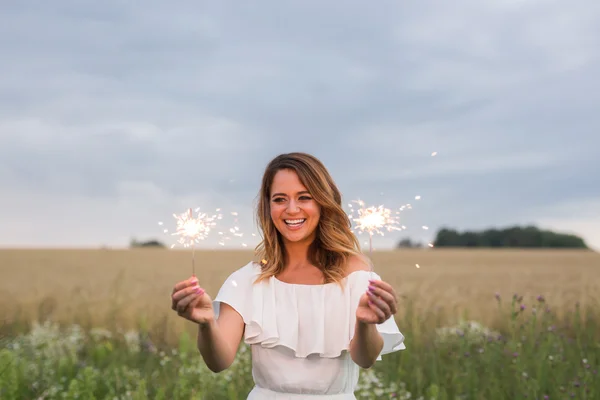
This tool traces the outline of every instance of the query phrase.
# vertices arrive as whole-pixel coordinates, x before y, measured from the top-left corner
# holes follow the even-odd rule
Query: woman
[[[172,296],[172,307],[181,316],[198,324],[198,348],[207,366],[214,372],[224,371],[233,362],[242,338],[251,346],[253,374],[255,385],[248,398],[253,400],[308,399],[353,399],[361,368],[370,368],[381,355],[404,348],[404,338],[392,317],[397,311],[396,295],[393,288],[371,270],[368,260],[360,253],[358,241],[351,230],[349,220],[341,205],[341,195],[328,171],[318,159],[305,153],[282,154],[272,160],[265,170],[258,200],[257,215],[263,238],[256,250],[260,263],[251,262],[230,274],[213,301],[194,277],[175,285]]]

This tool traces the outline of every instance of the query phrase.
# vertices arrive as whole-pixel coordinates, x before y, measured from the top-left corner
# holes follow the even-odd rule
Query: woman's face
[[[320,207],[306,188],[301,182],[296,172],[292,170],[285,169],[277,172],[274,178],[271,186],[270,201],[270,212],[273,223],[284,239],[284,242],[291,243],[303,242],[310,243],[314,240],[320,217]]]

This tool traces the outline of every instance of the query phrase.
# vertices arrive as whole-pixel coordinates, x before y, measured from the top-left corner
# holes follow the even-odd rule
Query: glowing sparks
[[[398,212],[392,214],[392,210],[386,208],[382,205],[376,206],[365,207],[365,203],[361,200],[357,200],[353,202],[358,204],[359,208],[355,210],[352,204],[348,204],[352,211],[349,215],[349,218],[356,223],[354,230],[361,234],[367,232],[369,235],[369,252],[372,253],[372,237],[375,233],[384,237],[384,230],[389,232],[403,229],[403,227],[398,226],[399,221]]]
[[[402,228],[397,226],[399,219],[397,216],[393,215],[390,209],[383,207],[383,205],[366,207],[362,200],[354,201],[361,207],[357,210],[358,216],[350,218],[357,224],[356,228],[360,234],[364,233],[384,235],[384,231],[388,231],[401,230]],[[352,208],[351,203],[350,206]]]
[[[218,244],[221,246],[225,246],[225,242],[232,239],[234,237],[243,237],[243,233],[240,230],[238,223],[238,212],[234,211],[229,214],[234,217],[234,226],[227,231],[228,233],[221,231],[217,233],[220,237]],[[247,247],[247,243],[241,243],[242,247]]]
[[[201,213],[199,207],[194,210],[190,208],[185,212],[180,214],[172,214],[176,221],[176,230],[170,234],[179,237],[176,243],[170,246],[173,248],[179,244],[186,248],[192,247],[192,273],[195,277],[195,244],[204,239],[208,236],[212,229],[217,224],[216,221],[222,218],[222,214],[209,215],[205,213]],[[169,233],[169,229],[164,229],[163,233]],[[163,222],[159,222],[160,227],[164,225]],[[220,208],[215,211],[220,211]],[[194,212],[197,214],[195,217]]]
[[[190,207],[186,212],[179,214],[172,214],[176,221],[176,230],[170,234],[179,237],[176,244],[172,244],[171,248],[175,247],[177,243],[181,245],[186,248],[193,246],[200,241],[205,239],[216,224],[216,220],[222,218],[221,214],[209,215],[208,214],[199,212],[199,208],[192,210]],[[168,234],[168,228],[163,231]],[[159,225],[163,226],[163,223],[159,221]],[[194,212],[196,212],[197,216],[194,216]]]

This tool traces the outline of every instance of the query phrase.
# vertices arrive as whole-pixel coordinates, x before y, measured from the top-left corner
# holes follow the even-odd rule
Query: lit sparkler
[[[384,237],[384,231],[389,231],[387,232],[404,229],[397,225],[399,222],[398,211],[393,215],[391,210],[380,205],[376,207],[375,206],[365,207],[365,203],[361,200],[353,201],[358,204],[360,208],[355,212],[359,215],[357,216],[350,215],[350,218],[357,223],[356,228],[359,234],[366,232],[369,234],[369,251],[372,252],[372,238],[375,233]],[[352,204],[348,206],[354,211]]]
[[[214,226],[216,226],[216,221],[222,218],[222,214],[209,215],[205,213],[201,213],[199,208],[198,208],[193,211],[190,207],[186,212],[179,214],[172,214],[176,221],[176,230],[170,234],[180,238],[176,242],[185,248],[192,247],[192,271],[194,277],[195,275],[195,244],[206,238],[209,234]],[[164,229],[164,233],[168,233],[168,229]],[[198,214],[194,218],[194,211]],[[171,248],[176,247],[174,243]],[[162,222],[157,223],[162,226]],[[215,211],[220,211],[220,208]]]
[[[353,210],[348,217],[356,223],[355,230],[360,234],[367,232],[369,235],[369,256],[371,259],[372,253],[372,239],[374,234],[384,236],[384,231],[397,231],[405,228],[402,226],[398,226],[399,222],[399,214],[402,209],[393,214],[391,210],[382,205],[365,207],[364,201],[360,200],[356,200],[352,202],[359,204],[359,208],[355,210],[352,204],[347,205]],[[371,264],[371,274],[373,271],[372,262]]]

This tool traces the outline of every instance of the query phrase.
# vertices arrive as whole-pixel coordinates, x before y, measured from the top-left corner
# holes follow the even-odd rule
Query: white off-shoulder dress
[[[247,400],[296,400],[300,399],[329,400],[354,400],[360,367],[350,358],[349,345],[354,333],[356,319],[355,314],[361,295],[366,292],[370,279],[381,279],[376,273],[367,271],[356,271],[345,277],[344,290],[336,283],[317,285],[289,284],[272,277],[266,281],[254,284],[261,267],[258,263],[251,262],[229,275],[214,300],[215,313],[218,317],[220,303],[227,303],[241,315],[245,324],[244,341],[251,347],[252,363],[252,373],[255,384]],[[376,327],[385,341],[380,355],[404,349],[404,338],[392,317]]]

